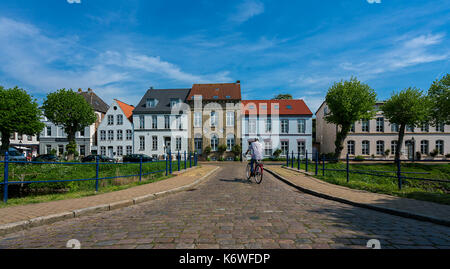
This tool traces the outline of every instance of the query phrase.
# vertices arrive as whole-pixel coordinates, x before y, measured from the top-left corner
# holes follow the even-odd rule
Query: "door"
[[[172,152],[171,151],[171,137],[164,137],[164,143],[166,151],[166,153]]]
[[[113,147],[108,147],[108,157],[113,158],[114,157],[113,152]]]
[[[407,153],[408,159],[412,160],[414,157],[414,143],[410,140],[408,140],[406,145],[407,149]]]
[[[196,150],[198,154],[202,154],[202,138],[195,138],[194,141],[195,146],[195,150]]]

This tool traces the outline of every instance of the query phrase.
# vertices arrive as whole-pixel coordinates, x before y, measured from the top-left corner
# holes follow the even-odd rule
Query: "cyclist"
[[[263,156],[262,149],[262,144],[260,143],[258,138],[254,138],[256,139],[250,144],[249,148],[245,154],[246,156],[250,151],[251,153],[251,159],[250,163],[251,169],[251,176],[254,176],[254,170],[255,164],[257,161],[261,161]]]

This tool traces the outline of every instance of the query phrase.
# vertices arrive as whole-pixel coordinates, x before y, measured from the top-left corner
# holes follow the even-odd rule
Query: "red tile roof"
[[[120,107],[127,118],[131,121],[132,121],[132,113],[135,108],[134,106],[130,105],[127,104],[116,99],[114,99]]]
[[[302,99],[292,99],[288,100],[242,100],[242,110],[245,115],[252,114],[268,114],[291,115],[305,115],[312,116],[312,113],[308,107]]]
[[[192,97],[196,95],[201,95],[203,100],[241,100],[241,92],[240,83],[220,83],[216,84],[194,84],[188,96],[187,100],[192,100]]]

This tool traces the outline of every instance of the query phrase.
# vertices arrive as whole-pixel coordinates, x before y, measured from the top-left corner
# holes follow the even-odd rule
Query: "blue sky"
[[[107,103],[116,98],[135,105],[150,86],[157,88],[189,88],[194,83],[232,82],[240,79],[244,99],[268,99],[279,93],[290,93],[296,98],[303,98],[314,112],[323,100],[327,90],[334,82],[354,76],[368,84],[377,91],[380,100],[386,99],[393,91],[412,86],[427,90],[432,82],[449,71],[450,51],[449,33],[450,25],[450,2],[437,0],[430,1],[398,0],[331,0],[327,1],[241,0],[214,1],[210,0],[187,1],[147,0],[17,0],[0,2],[0,85],[11,87],[17,85],[27,90],[41,102],[46,93],[62,88],[93,88]]]

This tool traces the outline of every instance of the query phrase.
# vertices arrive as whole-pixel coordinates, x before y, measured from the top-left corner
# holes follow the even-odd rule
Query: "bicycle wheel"
[[[251,165],[249,164],[247,164],[246,170],[246,174],[247,180],[250,180],[251,176]]]
[[[261,166],[259,165],[257,165],[255,169],[255,180],[257,184],[260,184],[262,182],[263,174],[263,170]]]

